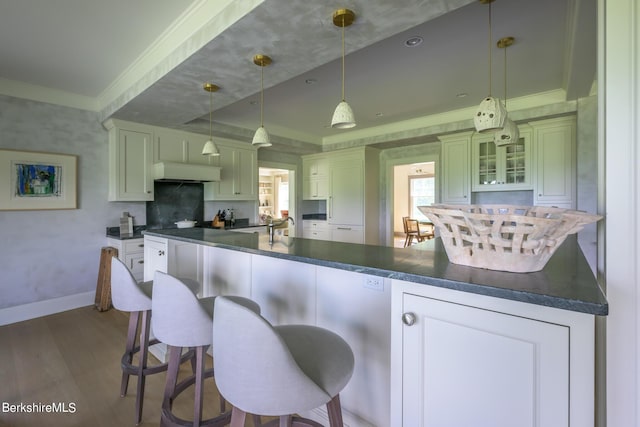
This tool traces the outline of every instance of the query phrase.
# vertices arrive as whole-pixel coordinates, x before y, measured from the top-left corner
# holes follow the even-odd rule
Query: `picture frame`
[[[0,210],[42,210],[65,209],[77,209],[77,156],[73,155],[41,152],[0,149]]]

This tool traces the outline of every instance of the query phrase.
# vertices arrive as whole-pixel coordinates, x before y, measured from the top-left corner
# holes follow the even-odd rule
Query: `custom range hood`
[[[163,181],[180,181],[203,182],[220,181],[220,168],[215,166],[190,164],[175,162],[162,162],[153,164],[154,180]]]

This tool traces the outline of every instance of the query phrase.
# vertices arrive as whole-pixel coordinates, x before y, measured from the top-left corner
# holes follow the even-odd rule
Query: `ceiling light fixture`
[[[405,47],[409,47],[410,48],[419,46],[423,42],[423,38],[419,36],[415,36],[408,39],[404,42]]]
[[[519,138],[519,131],[517,125],[507,116],[503,128],[497,131],[494,136],[494,143],[498,146],[506,145],[508,144],[517,142]],[[507,103],[507,47],[511,46],[515,41],[514,37],[505,37],[500,39],[497,43],[498,48],[504,49],[504,105],[506,111]]]
[[[263,72],[265,67],[272,63],[272,59],[268,56],[261,54],[256,54],[253,59],[253,63],[261,67],[261,80],[260,113],[260,126],[255,133],[251,144],[259,148],[272,146],[269,135],[264,127],[263,115],[264,101],[264,79]]]
[[[331,128],[346,129],[356,127],[355,117],[354,117],[353,111],[345,99],[345,45],[344,28],[352,24],[355,19],[355,13],[348,9],[339,9],[334,12],[333,17],[333,24],[342,28],[342,100],[335,109],[332,119]]]
[[[209,117],[209,125],[210,129],[209,136],[209,140],[205,144],[202,151],[202,155],[209,156],[220,156],[217,146],[214,144],[212,136],[212,122],[213,100],[213,92],[219,91],[219,87],[217,85],[210,83],[205,83],[203,87],[205,91],[209,92],[210,96]]]
[[[480,104],[474,117],[474,124],[477,131],[481,133],[497,130],[503,128],[507,113],[504,107],[498,98],[494,98],[491,93],[492,76],[491,71],[492,65],[491,52],[493,48],[491,29],[491,3],[495,0],[478,0],[483,4],[488,4],[489,8],[489,53],[488,57],[489,61],[489,92],[488,96],[484,98]]]

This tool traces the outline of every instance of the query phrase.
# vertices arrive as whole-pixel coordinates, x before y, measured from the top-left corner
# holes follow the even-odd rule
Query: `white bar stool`
[[[155,283],[152,301],[152,324],[154,333],[159,340],[169,347],[169,364],[162,407],[161,426],[217,426],[228,425],[230,418],[230,412],[224,413],[224,401],[221,396],[221,415],[206,420],[202,420],[203,400],[203,379],[214,376],[214,369],[205,370],[205,363],[204,359],[206,351],[212,343],[213,331],[214,297],[197,299],[182,280],[161,272],[156,272],[154,278]],[[175,398],[186,389],[195,384],[194,417],[191,421],[178,418],[172,412],[172,405]],[[182,348],[195,348],[196,358],[196,368],[193,375],[177,383]],[[260,306],[245,297],[227,297],[252,312],[260,313]]]
[[[147,363],[149,346],[158,343],[157,339],[150,339],[150,325],[152,302],[152,294],[153,282],[137,282],[130,271],[124,263],[116,257],[111,257],[111,297],[113,305],[118,310],[130,313],[127,339],[124,353],[121,360],[122,376],[120,393],[123,398],[127,393],[130,375],[135,375],[137,379],[136,401],[135,408],[135,419],[136,425],[141,422],[144,398],[145,380],[146,376],[166,371],[168,366],[166,363],[148,367]],[[198,282],[189,282],[190,291],[194,293],[197,291]],[[139,361],[137,365],[132,363],[134,355],[139,352]],[[195,353],[191,352],[182,357],[182,361],[192,357]]]
[[[303,325],[291,325],[273,326],[259,314],[225,297],[217,297],[215,303],[213,330],[213,356],[218,390],[233,407],[230,427],[243,427],[246,413],[280,417],[264,425],[297,426],[321,426],[317,422],[294,415],[326,404],[331,427],[343,426],[339,392],[346,386],[352,375],[354,367],[354,355],[348,344],[337,334],[319,327]]]

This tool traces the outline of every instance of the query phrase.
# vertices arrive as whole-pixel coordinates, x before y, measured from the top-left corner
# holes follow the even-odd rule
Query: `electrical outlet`
[[[364,283],[364,287],[375,290],[380,291],[384,291],[384,280],[382,277],[374,276],[365,276]]]

